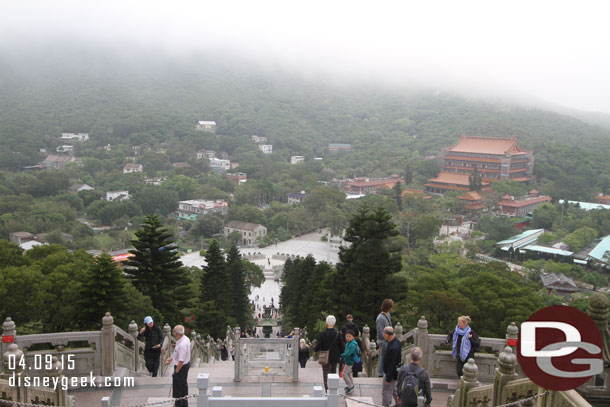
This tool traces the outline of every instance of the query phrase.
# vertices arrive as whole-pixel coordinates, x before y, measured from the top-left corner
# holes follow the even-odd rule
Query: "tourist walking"
[[[173,330],[176,339],[175,348],[172,357],[168,358],[164,364],[168,365],[173,362],[174,370],[172,377],[173,398],[180,398],[188,395],[188,373],[190,366],[190,359],[191,353],[189,337],[185,336],[184,326],[180,325],[176,325]],[[174,405],[176,407],[188,407],[188,400],[177,400]]]
[[[391,299],[384,299],[381,306],[381,311],[377,317],[376,322],[377,344],[379,348],[379,356],[378,373],[378,377],[383,377],[384,374],[383,369],[383,358],[384,360],[387,344],[384,338],[384,328],[388,326],[392,326],[390,314],[392,310],[395,302]]]
[[[306,366],[307,360],[308,360],[310,356],[309,351],[309,347],[308,347],[304,338],[301,338],[299,342],[299,361],[301,368],[305,368]]]
[[[343,374],[343,378],[346,384],[345,390],[345,394],[351,394],[354,389],[354,385],[352,371],[353,365],[360,360],[358,346],[355,340],[355,336],[353,330],[348,330],[345,334],[346,340],[345,351],[340,355],[344,363]]]
[[[384,376],[382,386],[382,405],[385,407],[389,407],[392,403],[392,399],[396,404],[397,396],[396,388],[397,374],[397,369],[401,362],[401,346],[400,342],[394,333],[394,329],[390,326],[386,326],[383,330],[384,340],[386,343],[386,352],[383,361],[383,368]]]
[[[463,372],[463,366],[469,359],[474,357],[474,353],[480,349],[480,339],[476,333],[470,327],[471,318],[468,316],[460,316],[452,336],[452,354],[455,359],[456,357],[456,370],[458,377],[461,377]]]
[[[157,377],[160,362],[161,348],[163,341],[163,334],[161,328],[155,324],[151,316],[146,316],[144,320],[145,326],[140,329],[137,339],[141,340],[145,337],[145,344],[144,355],[146,367],[153,377]]]
[[[342,326],[341,331],[344,336],[348,330],[352,330],[354,334],[355,339],[356,338],[358,337],[360,332],[357,325],[353,322],[353,317],[351,314],[347,314],[349,315],[346,315],[346,323]]]
[[[339,332],[334,327],[336,323],[336,319],[333,315],[329,315],[326,319],[326,329],[320,333],[317,344],[314,349],[315,352],[320,352],[318,362],[322,365],[324,386],[326,391],[328,390],[328,385],[327,381],[329,373],[337,373],[337,365],[341,354],[345,350]]]
[[[421,393],[425,399],[424,407],[430,407],[432,401],[430,380],[428,372],[420,366],[422,357],[422,351],[420,347],[416,347],[411,350],[410,357],[411,361],[408,366],[403,366],[398,373],[397,386],[397,392],[399,401],[401,407],[418,407],[418,397]]]

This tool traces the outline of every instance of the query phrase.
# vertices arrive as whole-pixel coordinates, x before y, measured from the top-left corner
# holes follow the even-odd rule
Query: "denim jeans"
[[[382,376],[384,375],[383,366],[383,359],[385,355],[387,348],[387,342],[384,340],[379,340],[378,339],[377,344],[379,347],[379,357],[378,372],[378,376]]]

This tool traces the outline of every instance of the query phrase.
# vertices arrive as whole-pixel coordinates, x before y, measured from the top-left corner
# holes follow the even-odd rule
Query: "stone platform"
[[[234,366],[233,362],[218,362],[210,364],[204,364],[199,367],[189,369],[189,394],[195,393],[197,375],[201,373],[208,373],[210,377],[210,388],[214,386],[222,386],[222,396],[229,395],[235,397],[262,397],[264,392],[272,397],[299,397],[305,395],[313,395],[313,386],[323,386],[321,366],[314,361],[309,361],[305,369],[301,368],[299,372],[299,381],[295,383],[288,383],[281,377],[268,376],[268,380],[262,380],[255,378],[241,382],[233,382]],[[128,406],[136,404],[165,400],[171,396],[171,377],[136,377],[134,388],[118,388],[113,391],[78,391],[71,393],[77,396],[78,406],[95,407],[101,405],[101,398],[105,396],[111,397],[111,406]],[[354,379],[355,389],[351,397],[369,400],[376,404],[381,404],[381,378],[369,378],[359,377]],[[448,395],[454,394],[458,381],[433,381],[433,407],[446,407]],[[347,406],[346,400],[340,397],[338,406]],[[189,406],[196,407],[196,399],[190,399]],[[344,384],[341,379],[340,393],[343,393]]]

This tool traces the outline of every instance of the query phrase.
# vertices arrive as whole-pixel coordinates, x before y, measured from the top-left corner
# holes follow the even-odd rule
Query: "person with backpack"
[[[417,407],[418,403],[418,397],[421,393],[425,399],[424,407],[429,407],[432,401],[430,380],[428,372],[420,366],[422,355],[422,351],[420,347],[414,347],[410,354],[411,363],[401,368],[398,374],[397,387],[398,401],[401,407]]]
[[[346,384],[345,390],[345,394],[347,395],[352,393],[354,389],[354,384],[353,379],[352,370],[354,363],[360,361],[360,352],[357,344],[355,340],[355,333],[351,330],[347,330],[345,334],[346,341],[345,350],[341,355],[345,366],[343,370],[343,378]]]
[[[455,359],[456,357],[456,369],[458,377],[461,377],[463,373],[463,366],[469,359],[474,357],[474,353],[480,351],[480,339],[476,333],[470,328],[469,324],[472,319],[468,316],[460,316],[458,319],[457,325],[452,337],[452,354]]]

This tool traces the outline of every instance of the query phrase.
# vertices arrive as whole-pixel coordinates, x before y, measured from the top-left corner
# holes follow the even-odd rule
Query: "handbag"
[[[324,365],[329,364],[329,354],[338,336],[338,332],[337,331],[336,336],[328,350],[321,350],[319,351],[318,362],[319,364]]]

